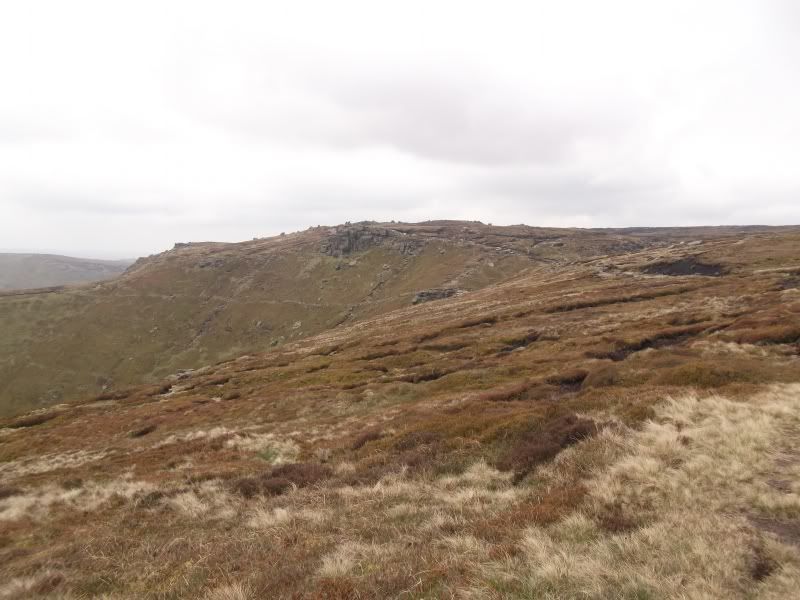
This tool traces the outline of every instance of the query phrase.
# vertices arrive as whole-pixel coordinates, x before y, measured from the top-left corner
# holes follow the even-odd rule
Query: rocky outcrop
[[[422,303],[451,297],[457,294],[460,290],[453,288],[435,288],[417,292],[412,301],[414,305]]]
[[[414,236],[390,228],[359,226],[361,225],[346,225],[334,228],[332,234],[322,242],[320,249],[322,253],[330,256],[341,257],[380,246],[387,247],[403,255],[414,255],[424,246],[424,241]]]

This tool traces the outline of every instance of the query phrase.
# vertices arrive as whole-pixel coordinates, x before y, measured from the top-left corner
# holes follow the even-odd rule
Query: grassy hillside
[[[0,296],[0,416],[77,398],[122,389],[136,383],[152,381],[181,369],[196,368],[251,352],[258,352],[348,323],[410,305],[418,291],[437,288],[468,292],[502,280],[534,265],[564,263],[589,255],[617,253],[644,246],[634,238],[617,234],[517,227],[491,227],[476,223],[438,222],[426,224],[365,224],[313,229],[299,233],[235,244],[205,243],[177,245],[174,250],[139,261],[117,280],[82,287]]]
[[[114,278],[122,273],[133,261],[109,261],[42,254],[0,253],[0,290],[15,290],[50,287],[99,281]]]
[[[440,258],[455,255],[466,266],[490,245],[433,247],[412,257],[397,284],[372,304],[364,300],[340,326],[311,337],[290,336],[272,350],[241,356],[188,373],[174,373],[151,384],[2,421],[0,446],[0,597],[213,598],[788,598],[800,584],[800,495],[797,448],[800,430],[800,231],[725,231],[698,237],[687,231],[658,235],[649,244],[604,234],[563,232],[548,256],[509,255],[508,261],[529,260],[491,283],[490,268],[466,269],[476,291],[411,306],[412,289],[444,284]],[[230,246],[184,248],[158,259],[160,271],[144,263],[125,277],[125,290],[168,290],[189,279],[184,262],[192,251],[219,258]],[[384,246],[354,253],[356,265],[335,269],[335,257],[315,255],[331,288],[336,275],[349,276],[337,289],[357,297],[359,268],[407,257]],[[275,265],[286,259],[300,287],[299,258],[279,258],[258,251],[253,256],[269,256],[271,289],[282,289]],[[306,238],[264,241],[275,246]],[[413,280],[413,264],[427,265]]]

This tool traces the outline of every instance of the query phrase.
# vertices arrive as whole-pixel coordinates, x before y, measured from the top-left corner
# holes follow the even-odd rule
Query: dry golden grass
[[[597,452],[598,442],[609,447],[602,453],[616,458],[591,476],[582,509],[549,526],[528,528],[521,541],[517,556],[481,567],[484,583],[471,589],[473,597],[609,598],[745,598],[791,598],[800,583],[799,537],[771,535],[759,522],[800,523],[800,462],[795,446],[800,437],[800,385],[777,386],[744,402],[712,397],[687,396],[665,402],[641,431],[611,435],[562,457],[561,464],[582,460],[581,454]],[[570,467],[555,464],[550,477],[556,478]],[[776,480],[789,482],[784,486],[775,485]]]
[[[251,588],[240,583],[231,583],[222,585],[211,590],[204,596],[204,600],[253,600],[255,596]]]

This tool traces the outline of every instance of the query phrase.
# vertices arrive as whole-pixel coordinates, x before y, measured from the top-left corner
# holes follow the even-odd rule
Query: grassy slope
[[[623,236],[518,227],[494,228],[476,224],[446,223],[438,225],[399,225],[402,241],[414,240],[418,247],[414,255],[404,254],[390,244],[372,244],[336,258],[319,251],[325,242],[351,232],[359,235],[384,228],[378,225],[315,229],[296,234],[238,244],[199,244],[179,248],[138,263],[123,277],[110,282],[52,292],[0,296],[0,415],[6,415],[156,379],[184,368],[196,368],[250,352],[257,352],[349,322],[409,305],[416,291],[443,285],[472,290],[500,281],[539,261],[567,260],[589,254],[617,251],[631,243]]]
[[[695,246],[677,245],[560,265],[543,265],[467,295],[384,313],[266,353],[240,358],[119,395],[9,421],[0,438],[0,553],[1,595],[48,594],[59,596],[259,598],[486,597],[511,598],[784,598],[800,584],[800,494],[796,448],[800,432],[800,291],[797,232],[739,235]],[[689,257],[728,268],[724,277],[642,275],[645,266]]]
[[[76,258],[56,255],[36,254],[0,253],[0,290],[28,289],[85,283],[108,279],[118,276],[128,267],[131,261],[111,261]]]

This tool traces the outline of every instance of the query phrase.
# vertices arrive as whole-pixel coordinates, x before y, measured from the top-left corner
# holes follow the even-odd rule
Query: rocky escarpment
[[[423,290],[416,293],[411,303],[415,305],[427,302],[451,297],[462,291],[455,288],[437,288],[433,289]]]
[[[363,225],[342,225],[332,229],[332,233],[321,244],[320,251],[324,254],[331,256],[340,257],[367,250],[374,247],[381,246],[389,248],[403,255],[416,255],[424,245],[425,241],[414,235],[388,228]]]

